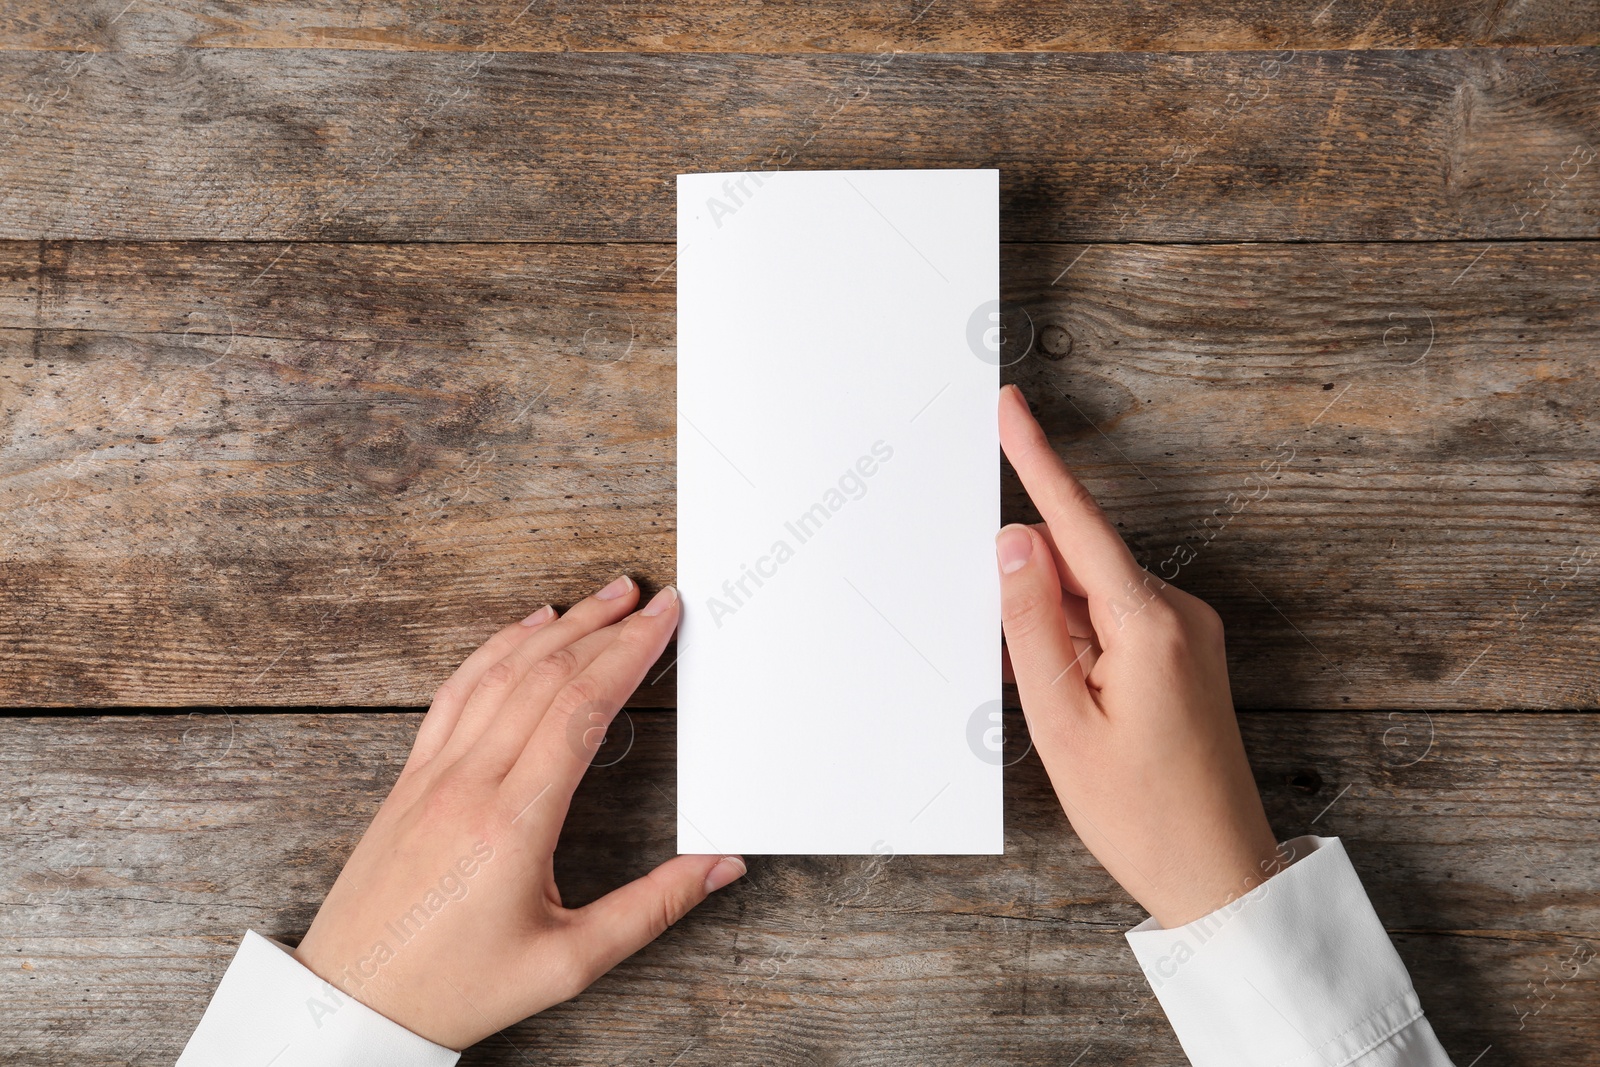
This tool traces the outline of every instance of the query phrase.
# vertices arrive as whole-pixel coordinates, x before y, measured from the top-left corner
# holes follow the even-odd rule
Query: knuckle
[[[579,675],[567,683],[563,693],[563,703],[570,709],[570,713],[576,715],[585,713],[601,702],[605,695],[605,687],[590,675]]]
[[[1166,625],[1177,618],[1168,597],[1172,589],[1151,576],[1146,575],[1142,580],[1136,581],[1131,578],[1123,581],[1120,590],[1108,596],[1105,602],[1107,607],[1115,610],[1130,622],[1136,620],[1146,628],[1159,624]]]
[[[1184,621],[1179,611],[1165,596],[1156,596],[1150,603],[1148,617],[1153,629],[1167,637],[1181,638],[1185,632]]]
[[[1102,512],[1098,502],[1081,481],[1069,471],[1063,470],[1061,478],[1054,490],[1056,504],[1068,512],[1086,516],[1101,516]]]
[[[1221,616],[1209,603],[1173,587],[1167,591],[1174,608],[1186,629],[1195,639],[1210,644],[1220,643],[1224,634],[1224,626]]]
[[[1178,613],[1169,605],[1163,605],[1152,609],[1147,638],[1148,647],[1151,652],[1166,659],[1176,659],[1185,655],[1191,647],[1191,635]]]
[[[1147,590],[1137,593],[1130,591],[1126,600],[1116,600],[1107,606],[1118,627],[1132,635],[1147,652],[1171,652],[1180,649],[1187,639],[1187,630],[1182,616],[1168,598],[1169,589]]]
[[[1007,634],[1019,637],[1026,637],[1038,631],[1049,617],[1047,613],[1059,609],[1060,603],[1059,595],[1053,597],[1036,585],[1008,591],[1002,598],[1001,612],[1002,624]]]
[[[1201,635],[1208,639],[1219,640],[1224,636],[1225,627],[1222,619],[1218,612],[1208,604],[1197,599],[1194,602],[1194,614],[1195,624]]]
[[[514,678],[514,672],[510,664],[503,660],[489,667],[480,678],[479,686],[486,691],[495,692],[503,690],[509,686]]]
[[[1159,599],[1152,602],[1143,614],[1143,623],[1152,638],[1165,642],[1181,642],[1186,636],[1186,628],[1180,614],[1169,604]]]
[[[1220,658],[1225,656],[1226,642],[1224,623],[1214,611],[1208,608],[1208,616],[1203,622],[1196,644],[1208,655]]]
[[[652,901],[649,927],[651,939],[658,937],[682,918],[692,907],[693,901],[686,899],[686,890],[669,884],[663,884],[667,881],[657,872],[652,872],[651,879],[659,885],[660,891]]]
[[[434,692],[430,701],[429,709],[445,707],[455,704],[460,700],[459,690],[450,680],[439,685]]]
[[[664,643],[665,639],[656,628],[659,622],[656,618],[637,617],[617,635],[616,647],[622,658],[620,662],[638,666],[642,660],[646,667],[659,653],[658,642]]]
[[[658,937],[675,924],[681,916],[678,910],[676,902],[669,896],[665,896],[659,900],[651,925],[651,934],[652,938]]]
[[[1083,510],[1093,514],[1099,513],[1100,509],[1097,501],[1080,480],[1068,473],[1065,479],[1065,483],[1063,489],[1067,502],[1076,509]]]
[[[541,686],[560,685],[575,673],[579,666],[577,658],[570,648],[563,647],[552,651],[542,658],[533,669],[534,678]]]

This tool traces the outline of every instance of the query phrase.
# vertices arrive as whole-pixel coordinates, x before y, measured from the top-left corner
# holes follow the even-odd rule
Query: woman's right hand
[[[430,1041],[458,1050],[576,994],[746,870],[738,856],[679,855],[581,908],[566,908],[555,881],[553,855],[572,797],[613,717],[663,651],[680,618],[677,591],[667,587],[637,611],[638,586],[624,575],[559,617],[549,605],[499,632],[469,657],[436,694],[399,778],[343,869],[294,954],[304,966],[347,995]],[[336,1011],[344,1002],[331,992],[323,1011]]]
[[[1282,864],[1247,762],[1231,702],[1220,619],[1208,605],[1142,570],[1086,489],[1064,468],[1015,385],[1000,391],[1001,446],[1045,522],[1035,526],[1010,524],[996,536],[1005,642],[1029,730],[1067,815],[1082,842],[1133,897],[1169,930],[1206,915],[1269,878]]]

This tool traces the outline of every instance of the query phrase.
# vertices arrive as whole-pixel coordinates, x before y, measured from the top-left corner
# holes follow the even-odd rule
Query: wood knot
[[[1074,343],[1072,337],[1065,328],[1057,324],[1048,324],[1042,328],[1040,336],[1041,353],[1051,360],[1061,360],[1071,353]]]

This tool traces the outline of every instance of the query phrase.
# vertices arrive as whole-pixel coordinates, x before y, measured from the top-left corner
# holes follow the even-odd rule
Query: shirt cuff
[[[1308,836],[1287,843],[1291,864],[1246,895],[1181,928],[1166,931],[1152,918],[1125,935],[1193,1067],[1451,1067],[1424,1015],[1407,972],[1370,903],[1339,839]]]
[[[177,1063],[177,1067],[376,1067],[454,1067],[460,1054],[424,1039],[350,997],[300,964],[285,947],[250,930],[245,936],[201,1020]]]

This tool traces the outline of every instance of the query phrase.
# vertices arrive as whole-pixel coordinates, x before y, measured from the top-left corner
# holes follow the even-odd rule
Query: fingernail
[[[713,867],[706,877],[705,890],[709,894],[726,886],[745,874],[747,869],[743,860],[737,856],[725,856]]]
[[[1023,404],[1025,408],[1031,413],[1031,405],[1018,385],[1014,384],[1009,384],[1006,388],[1012,391],[1015,395]]]
[[[1002,574],[1013,574],[1027,563],[1033,550],[1032,538],[1026,526],[1019,524],[1013,524],[1003,528],[998,534],[996,540],[996,549],[999,566]]]
[[[555,618],[555,611],[551,605],[545,605],[521,621],[521,625],[528,627],[534,627]]]
[[[595,594],[596,599],[605,600],[615,599],[627,593],[633,586],[632,580],[626,575],[621,575]]]
[[[674,587],[668,586],[660,590],[639,613],[645,616],[655,616],[667,611],[677,599],[677,593]]]

